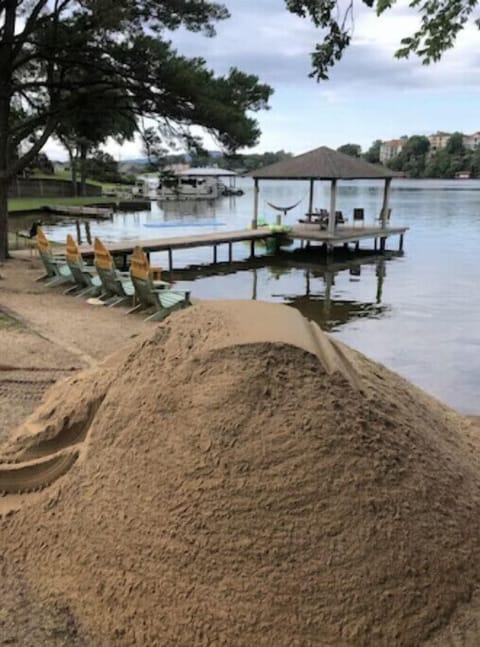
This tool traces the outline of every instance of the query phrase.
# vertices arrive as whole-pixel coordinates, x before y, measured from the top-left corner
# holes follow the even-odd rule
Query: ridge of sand
[[[18,510],[0,521],[4,607],[16,618],[28,616],[42,634],[36,644],[48,644],[50,627],[73,644],[112,646],[158,644],[417,646],[448,630],[449,620],[461,616],[480,583],[480,476],[478,427],[379,365],[322,334],[285,305],[231,302],[202,304],[172,315],[148,338],[103,363],[52,387],[43,405],[18,430],[1,454],[0,481],[32,464],[48,468],[43,491],[21,495],[18,477],[0,504]],[[56,475],[53,457],[73,460],[66,473]],[[0,630],[9,637],[14,630],[11,621],[0,616]],[[27,483],[40,487],[37,470]]]

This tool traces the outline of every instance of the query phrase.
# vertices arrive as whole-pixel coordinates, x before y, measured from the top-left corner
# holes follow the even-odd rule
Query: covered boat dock
[[[347,245],[354,242],[357,247],[362,239],[373,239],[375,248],[384,249],[387,238],[393,235],[399,235],[399,249],[403,249],[403,237],[408,227],[391,227],[390,222],[390,196],[391,184],[394,174],[387,168],[369,163],[362,159],[343,154],[324,146],[308,152],[257,170],[249,174],[254,180],[254,213],[251,225],[253,230],[258,227],[260,181],[275,180],[301,180],[309,182],[309,192],[308,209],[305,220],[295,225],[289,235],[295,239],[320,242],[330,249],[337,245]],[[355,209],[350,223],[337,209],[338,180],[379,180],[384,180],[383,198],[377,222],[364,226],[364,208]],[[315,182],[326,181],[330,183],[330,204],[328,210],[314,210]]]

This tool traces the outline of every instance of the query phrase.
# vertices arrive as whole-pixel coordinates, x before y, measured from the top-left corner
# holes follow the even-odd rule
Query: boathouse
[[[399,234],[403,245],[403,234],[407,228],[394,228],[389,226],[389,207],[391,183],[394,176],[393,172],[383,166],[372,164],[360,158],[356,158],[323,146],[308,152],[254,171],[250,175],[254,180],[254,206],[252,224],[252,229],[257,229],[258,223],[260,181],[275,180],[298,180],[309,181],[309,198],[307,215],[310,219],[314,214],[314,198],[315,182],[326,181],[330,183],[330,207],[322,226],[307,224],[295,226],[292,232],[292,238],[307,240],[317,240],[332,246],[338,243],[343,244],[363,238],[379,239],[381,248],[383,248],[386,238],[393,234]],[[338,223],[337,212],[337,189],[339,180],[379,180],[384,180],[383,197],[378,224],[361,229]],[[359,208],[360,216],[363,221],[363,209]]]

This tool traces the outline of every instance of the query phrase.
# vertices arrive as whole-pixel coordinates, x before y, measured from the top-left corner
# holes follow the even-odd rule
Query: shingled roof
[[[369,163],[362,159],[353,157],[333,150],[327,147],[323,146],[316,149],[286,160],[253,171],[250,176],[257,179],[314,179],[321,180],[344,179],[382,179],[394,177],[394,173],[385,167]]]

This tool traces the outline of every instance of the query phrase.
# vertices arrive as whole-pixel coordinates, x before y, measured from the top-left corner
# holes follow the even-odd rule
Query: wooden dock
[[[408,231],[408,227],[400,227],[363,225],[355,226],[342,225],[338,226],[332,235],[327,230],[321,229],[318,224],[299,224],[294,226],[289,235],[293,239],[311,242],[318,242],[330,247],[338,245],[347,245],[350,243],[355,243],[357,250],[361,240],[372,239],[374,242],[374,248],[384,250],[387,238],[398,235],[399,237],[399,251],[403,250],[403,241],[405,232]]]
[[[141,246],[148,256],[153,252],[168,251],[169,265],[169,271],[173,271],[173,251],[183,249],[202,247],[213,247],[213,263],[217,263],[217,246],[224,244],[228,245],[228,254],[229,262],[233,261],[233,244],[240,242],[250,242],[252,257],[255,252],[255,242],[265,240],[275,236],[268,227],[262,227],[255,230],[243,230],[227,232],[214,232],[206,234],[156,239],[135,240],[109,244],[108,249],[113,256],[124,258],[125,267],[127,258],[132,253],[135,246]],[[94,256],[93,247],[81,247],[81,253],[86,259]]]
[[[385,244],[388,237],[395,235],[400,235],[399,251],[403,249],[403,235],[408,228],[380,227],[369,226],[350,227],[344,226],[338,227],[333,235],[321,229],[316,225],[297,225],[289,233],[279,233],[273,232],[267,227],[226,232],[214,232],[198,235],[191,235],[179,237],[125,241],[108,245],[111,254],[115,257],[122,257],[124,267],[128,266],[127,259],[132,253],[135,246],[141,246],[149,257],[152,252],[168,252],[168,270],[173,272],[173,252],[177,250],[201,247],[213,247],[213,263],[217,264],[217,250],[219,245],[228,245],[228,262],[232,264],[233,256],[233,244],[240,242],[249,242],[252,258],[255,253],[255,241],[264,241],[270,238],[289,238],[302,241],[323,243],[327,250],[339,245],[347,246],[351,242],[355,243],[357,250],[361,239],[373,239],[375,248],[381,251],[385,250]],[[81,247],[82,255],[86,258],[92,258],[95,254],[92,246]]]
[[[111,208],[62,205],[46,205],[41,208],[49,213],[77,217],[107,220],[111,218],[113,211]]]

